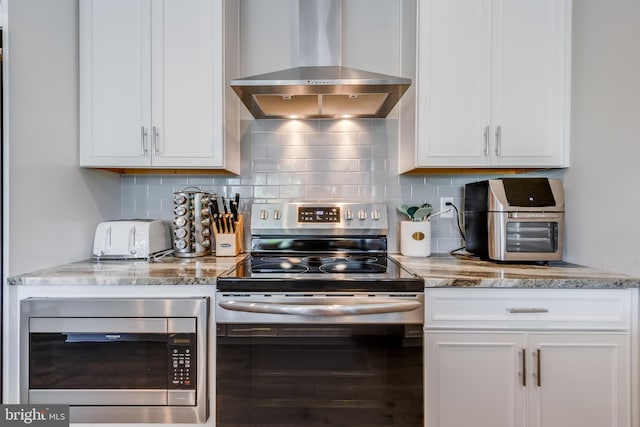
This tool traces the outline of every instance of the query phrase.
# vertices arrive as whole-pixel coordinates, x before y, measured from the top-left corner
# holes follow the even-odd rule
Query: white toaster
[[[158,255],[170,252],[172,248],[169,225],[161,220],[153,220],[137,219],[135,220],[118,220],[102,222],[97,226],[94,238],[93,257],[97,259],[148,259]]]

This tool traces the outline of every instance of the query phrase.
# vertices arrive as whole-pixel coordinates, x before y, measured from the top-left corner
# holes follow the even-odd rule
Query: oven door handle
[[[411,311],[422,308],[422,304],[417,301],[385,300],[384,302],[347,304],[346,305],[334,304],[311,304],[289,303],[265,302],[236,301],[231,300],[219,302],[219,306],[225,309],[235,311],[255,313],[296,315],[305,316],[331,316],[354,315],[397,313]]]

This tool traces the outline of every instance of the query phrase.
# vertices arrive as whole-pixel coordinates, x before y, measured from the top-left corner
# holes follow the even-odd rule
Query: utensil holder
[[[428,257],[431,253],[431,223],[428,221],[421,221],[417,222],[413,221],[401,221],[400,226],[400,250],[402,255],[414,257]]]
[[[212,227],[214,233],[215,243],[215,256],[234,256],[244,252],[244,238],[243,227],[244,225],[243,216],[239,213],[237,221],[234,221],[234,232],[219,232],[215,226]]]

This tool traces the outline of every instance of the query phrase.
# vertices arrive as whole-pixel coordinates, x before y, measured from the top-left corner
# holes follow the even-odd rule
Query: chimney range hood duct
[[[275,119],[292,118],[309,119],[332,118],[385,118],[411,84],[410,79],[369,72],[340,66],[341,56],[340,48],[341,14],[342,5],[341,0],[299,0],[299,55],[301,66],[289,69],[232,80],[230,85],[256,119]]]

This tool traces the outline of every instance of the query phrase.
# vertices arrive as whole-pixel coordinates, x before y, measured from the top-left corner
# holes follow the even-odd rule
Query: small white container
[[[428,257],[431,253],[431,223],[428,221],[421,221],[417,222],[411,221],[401,221],[400,226],[400,250],[402,255],[414,257]]]

